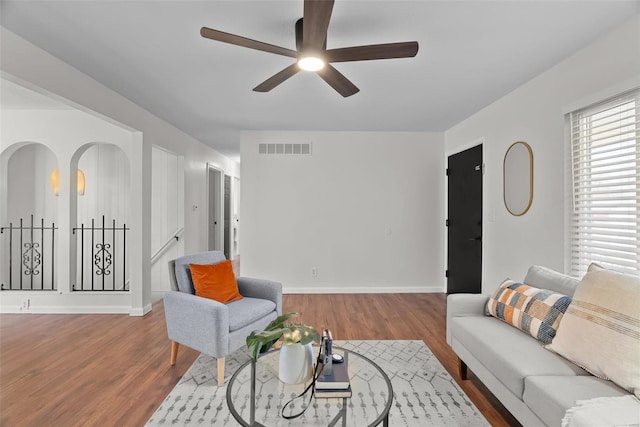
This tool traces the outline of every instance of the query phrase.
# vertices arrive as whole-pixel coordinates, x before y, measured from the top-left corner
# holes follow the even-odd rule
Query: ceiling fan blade
[[[253,89],[253,91],[260,92],[268,92],[280,84],[300,71],[297,63],[295,63],[277,73],[260,84]]]
[[[359,89],[341,73],[329,64],[326,64],[323,69],[316,72],[320,77],[344,97],[348,97],[355,94],[355,93],[359,92]]]
[[[327,32],[334,4],[334,0],[305,0],[303,14],[303,50],[314,50],[318,51],[322,50],[327,37]]]
[[[202,27],[200,33],[202,37],[222,42],[249,48],[266,52],[290,57],[297,58],[298,54],[296,51],[278,46],[262,42],[236,35],[212,29],[206,27]]]
[[[342,62],[400,58],[415,57],[418,51],[418,41],[409,42],[391,43],[333,49],[325,51],[325,58],[327,62]]]

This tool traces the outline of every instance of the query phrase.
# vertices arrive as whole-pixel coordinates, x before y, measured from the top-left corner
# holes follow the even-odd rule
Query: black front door
[[[482,251],[482,176],[483,172],[482,159],[482,144],[448,157],[448,218],[447,293],[481,293]]]

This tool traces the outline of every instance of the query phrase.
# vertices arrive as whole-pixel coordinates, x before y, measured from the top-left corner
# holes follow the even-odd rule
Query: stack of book
[[[347,356],[342,363],[332,363],[333,373],[328,376],[323,370],[316,382],[315,387],[315,396],[318,398],[336,398],[351,397],[352,393],[349,378],[347,366]],[[321,363],[320,368],[323,368]]]

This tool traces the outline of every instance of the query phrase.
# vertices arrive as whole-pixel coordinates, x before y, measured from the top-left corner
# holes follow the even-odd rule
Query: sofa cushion
[[[517,397],[521,400],[524,389],[524,378],[534,375],[589,375],[586,371],[554,353],[546,350],[540,342],[519,330],[493,317],[475,317],[458,317],[451,319],[450,325],[453,337],[463,345],[479,361],[489,370]]]
[[[554,351],[586,369],[593,374],[604,379],[610,379],[623,388],[640,398],[640,277],[619,273],[592,265],[578,286],[573,300],[564,316],[554,340],[548,348]]]
[[[587,400],[599,397],[614,397],[628,395],[628,393],[610,381],[591,376],[530,376],[525,379],[523,401],[544,423],[550,426],[559,426],[567,410],[575,406],[578,400]]]
[[[524,279],[524,283],[539,288],[551,290],[565,295],[572,296],[581,280],[555,271],[548,268],[536,265],[532,265],[529,269]]]
[[[489,314],[529,334],[545,344],[549,344],[554,337],[563,315],[571,301],[571,297],[544,289],[541,289],[511,280],[505,280],[492,295],[487,304],[487,310]]]
[[[232,332],[252,323],[257,320],[263,317],[271,312],[276,310],[276,305],[273,301],[248,297],[243,298],[232,302],[226,305],[229,307],[229,330]]]

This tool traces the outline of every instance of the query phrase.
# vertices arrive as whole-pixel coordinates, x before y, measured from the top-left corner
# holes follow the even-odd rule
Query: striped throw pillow
[[[640,398],[640,277],[616,272],[592,264],[578,286],[554,341],[546,347],[585,369],[594,375],[604,379],[608,379]]]
[[[537,288],[510,280],[505,280],[492,295],[487,304],[487,310],[489,314],[529,334],[545,344],[551,343],[555,335],[563,315],[571,302],[571,297],[543,289]]]

